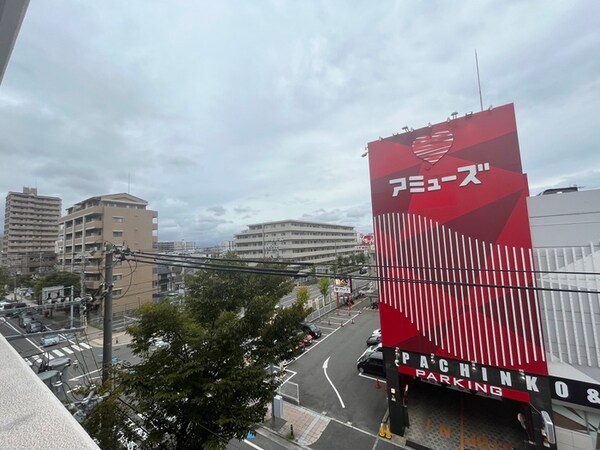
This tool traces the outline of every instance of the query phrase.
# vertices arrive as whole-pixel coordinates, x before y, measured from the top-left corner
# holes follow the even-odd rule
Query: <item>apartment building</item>
[[[59,227],[58,223],[61,210],[61,199],[57,197],[44,196],[38,195],[37,188],[23,187],[23,192],[9,192],[6,198],[2,261],[3,265],[23,274],[42,273],[53,270],[56,263],[55,245]]]
[[[62,270],[80,273],[84,273],[85,287],[88,292],[97,291],[104,280],[105,268],[105,245],[109,243],[118,247],[122,246],[134,250],[155,251],[157,241],[158,215],[156,211],[148,210],[146,201],[126,193],[91,197],[67,209],[67,215],[60,219],[60,232],[58,244],[59,252],[59,264]],[[113,268],[113,312],[116,314],[137,309],[142,305],[151,301],[153,296],[157,291],[157,271],[155,265],[139,264],[130,264],[126,261],[115,261]]]
[[[196,243],[189,241],[158,241],[157,244],[157,248],[159,253],[169,253],[180,252],[185,253],[194,252],[196,249]]]
[[[243,258],[249,259],[272,258],[294,261],[317,263],[326,263],[334,261],[337,257],[351,255],[357,251],[358,235],[352,226],[330,224],[296,220],[285,220],[248,225],[248,229],[234,236],[233,251]]]

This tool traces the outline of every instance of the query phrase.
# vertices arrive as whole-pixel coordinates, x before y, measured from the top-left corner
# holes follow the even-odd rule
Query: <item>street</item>
[[[294,374],[292,381],[300,385],[300,401],[303,406],[373,433],[378,433],[380,423],[387,409],[387,401],[384,389],[376,389],[376,378],[369,375],[359,375],[356,368],[356,361],[366,348],[366,339],[374,329],[379,328],[379,311],[365,308],[366,300],[359,300],[355,304],[349,317],[347,308],[339,309],[339,315],[334,314],[315,323],[323,330],[324,336],[313,345],[310,349],[286,369]],[[339,391],[339,397],[335,392],[333,385]],[[322,366],[328,361],[326,371]]]

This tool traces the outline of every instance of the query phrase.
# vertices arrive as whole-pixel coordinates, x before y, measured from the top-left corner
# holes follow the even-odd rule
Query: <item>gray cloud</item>
[[[226,210],[224,207],[220,206],[213,206],[207,208],[207,211],[211,212],[216,216],[222,216],[226,214]]]

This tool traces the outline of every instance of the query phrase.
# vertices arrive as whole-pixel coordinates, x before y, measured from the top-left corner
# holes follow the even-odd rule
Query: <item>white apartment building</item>
[[[157,249],[159,253],[172,253],[176,252],[189,253],[196,251],[196,243],[191,241],[158,241],[157,244]]]
[[[234,236],[233,251],[244,259],[252,259],[271,258],[301,262],[322,263],[333,262],[339,256],[347,256],[357,252],[359,243],[359,236],[352,226],[338,225],[297,220],[284,220],[248,225],[248,229]]]

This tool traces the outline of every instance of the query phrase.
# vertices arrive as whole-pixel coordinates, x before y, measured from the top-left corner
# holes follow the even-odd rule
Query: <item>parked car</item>
[[[378,352],[382,353],[383,349],[382,344],[378,344],[371,346],[367,347],[361,355],[357,360],[357,362],[358,362],[367,355],[374,352]]]
[[[30,321],[26,326],[26,332],[29,333],[35,333],[45,331],[45,327],[41,322],[37,321]]]
[[[303,350],[307,347],[311,345],[312,345],[312,341],[313,339],[311,335],[310,334],[306,334],[303,339],[299,342],[296,348],[298,350]]]
[[[153,337],[155,338],[151,338],[149,342],[150,344],[158,349],[169,348],[170,344],[159,337]]]
[[[381,343],[378,343],[378,344],[368,347],[367,351],[370,351],[383,352],[383,347]]]
[[[385,369],[383,356],[383,352],[379,351],[369,351],[371,352],[366,352],[358,359],[357,364],[357,370],[361,373],[369,373],[381,377],[385,377]]]
[[[321,337],[322,333],[321,329],[318,326],[311,322],[303,322],[301,325],[302,330],[307,333],[311,335],[313,339],[316,339]]]
[[[381,329],[377,329],[373,331],[373,333],[367,338],[366,342],[367,346],[371,346],[379,344],[382,342],[381,335]]]

